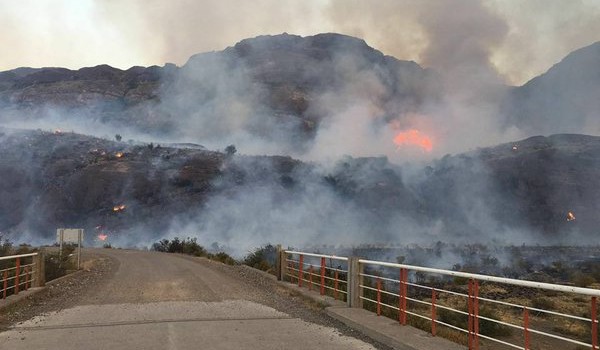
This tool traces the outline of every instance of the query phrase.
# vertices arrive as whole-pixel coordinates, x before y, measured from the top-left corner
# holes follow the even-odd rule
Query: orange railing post
[[[325,257],[323,257],[321,258],[320,277],[320,293],[321,295],[325,295],[325,266],[326,262]]]
[[[468,344],[470,350],[479,350],[479,340],[478,336],[479,332],[479,298],[478,300],[479,286],[478,281],[470,278],[469,283],[468,309],[469,326],[469,338]]]
[[[479,297],[478,299],[479,293],[479,284],[477,280],[474,280],[474,311],[475,315],[474,319],[475,345],[475,350],[479,350],[479,336],[478,338],[479,332]]]
[[[303,255],[300,255],[299,258],[298,279],[298,286],[301,287],[302,287],[303,275]]]
[[[20,266],[20,258],[16,258],[16,272],[14,285],[15,289],[14,288],[15,294],[17,294],[19,293],[19,284]]]
[[[473,290],[473,281],[470,279],[468,283],[468,349],[471,350],[473,349],[473,302],[472,298]]]
[[[399,296],[400,294],[399,301],[399,321],[402,325],[406,325],[407,321],[406,311],[407,303],[407,290],[408,272],[405,268],[401,268],[400,271]]]
[[[436,336],[436,306],[435,308],[436,300],[436,290],[434,289],[432,289],[432,300],[431,305],[432,303],[431,316],[431,332],[432,336]]]
[[[376,284],[377,284],[377,315],[380,316],[381,314],[381,281],[378,277]]]
[[[523,325],[524,331],[524,348],[525,350],[529,350],[530,348],[530,342],[529,321],[529,312],[527,308],[523,308],[523,317],[524,327]]]
[[[592,333],[592,349],[598,349],[598,330],[597,309],[597,298],[592,296],[591,301],[591,315],[592,325],[591,329]]]

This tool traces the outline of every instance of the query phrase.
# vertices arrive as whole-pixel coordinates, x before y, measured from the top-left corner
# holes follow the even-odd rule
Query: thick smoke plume
[[[380,1],[377,7],[371,3],[330,1],[319,12],[300,2],[285,10],[270,1],[259,2],[265,7],[274,7],[281,17],[265,11],[251,21],[242,20],[259,5],[228,2],[190,4],[186,9],[149,2],[132,1],[125,12],[115,1],[94,6],[102,9],[101,18],[110,18],[127,38],[154,42],[149,61],[176,60],[181,66],[177,73],[161,76],[158,98],[138,104],[131,112],[119,105],[106,107],[106,114],[96,114],[95,109],[46,106],[31,115],[8,104],[0,118],[5,126],[71,130],[108,138],[119,132],[126,139],[149,142],[172,143],[190,142],[217,151],[234,144],[239,153],[222,164],[223,177],[213,179],[211,197],[185,212],[169,217],[158,232],[143,224],[133,225],[116,243],[126,245],[147,246],[160,237],[195,236],[203,243],[225,248],[239,256],[254,247],[270,242],[294,246],[313,245],[416,243],[423,244],[439,241],[515,244],[539,242],[544,233],[530,227],[527,220],[502,221],[512,212],[509,202],[487,164],[471,153],[457,157],[443,157],[543,133],[564,132],[563,126],[540,119],[526,125],[515,119],[515,109],[528,104],[514,101],[519,91],[504,84],[517,76],[507,55],[499,54],[514,36],[510,11],[495,2],[459,1],[450,12],[446,2]],[[285,65],[299,70],[271,72],[283,56],[270,54],[293,41],[310,40],[292,36],[265,37],[247,41],[221,52],[201,54],[182,64],[191,53],[236,42],[240,29],[255,34],[290,31],[272,18],[297,18],[287,26],[309,32],[318,27],[312,19],[306,27],[302,19],[316,15],[326,17],[331,29],[358,34],[369,43],[401,58],[412,58],[429,68],[425,70],[413,63],[396,61],[368,48],[364,42],[328,36],[327,60],[309,60]],[[414,129],[432,139],[432,151],[394,144],[396,134]],[[270,160],[250,157],[264,155],[289,155],[307,163],[283,177]],[[574,132],[600,134],[592,113],[583,115]],[[302,112],[292,113],[282,105],[277,93],[293,97]],[[197,36],[223,26],[223,35],[209,35],[217,41],[203,42]],[[315,83],[324,72],[332,72],[333,80],[322,86]],[[576,95],[591,94],[587,84],[570,92]],[[198,21],[197,15],[220,14],[212,20]],[[22,237],[35,237],[24,222]],[[570,237],[552,239],[552,243],[568,242]],[[541,115],[551,110],[548,106],[537,111]],[[25,216],[30,219],[36,212],[32,209]],[[585,110],[594,111],[595,106],[585,105]]]

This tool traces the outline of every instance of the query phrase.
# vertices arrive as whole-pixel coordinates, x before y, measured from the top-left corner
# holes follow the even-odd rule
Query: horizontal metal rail
[[[600,297],[600,290],[596,289],[584,288],[562,285],[507,278],[478,274],[468,273],[456,271],[438,269],[416,266],[393,263],[359,259],[359,263],[380,266],[391,267],[401,269],[405,269],[418,272],[424,272],[456,277],[461,277],[469,279],[475,279],[481,281],[493,282],[512,285],[560,292],[571,293]]]
[[[314,257],[324,258],[338,260],[344,261],[348,261],[348,258],[346,257],[331,255],[317,254],[313,253],[309,253],[294,251],[287,251],[286,249],[285,253],[287,254],[300,255]]]
[[[22,290],[28,290],[29,287],[33,286],[33,283],[39,280],[35,277],[38,272],[38,268],[34,259],[39,253],[30,253],[28,254],[24,254],[0,257],[0,261],[4,261],[6,265],[6,261],[14,260],[14,265],[0,270],[0,298],[5,299],[12,294],[17,294]],[[22,259],[31,258],[33,262],[25,264],[24,265]],[[10,261],[9,264],[13,264]]]
[[[529,333],[539,335],[582,346],[598,349],[597,338],[592,337],[592,344],[568,337],[543,331],[529,327],[527,320],[523,325],[519,325],[489,317],[479,315],[477,310],[467,312],[443,305],[425,301],[399,294],[383,290],[380,281],[390,282],[401,286],[403,285],[421,289],[444,293],[465,298],[469,300],[470,309],[480,301],[507,306],[523,310],[539,312],[561,317],[592,323],[592,332],[597,332],[598,319],[593,313],[590,318],[516,304],[488,298],[480,297],[477,292],[473,294],[467,294],[435,288],[411,282],[364,273],[359,273],[360,277],[378,281],[378,288],[362,284],[360,286],[361,290],[366,290],[377,293],[377,300],[360,296],[361,300],[377,304],[378,315],[381,306],[431,321],[433,331],[433,324],[449,325],[432,317],[428,317],[384,303],[380,301],[381,295],[390,295],[401,301],[402,299],[432,308],[438,308],[468,316],[470,325],[477,323],[477,327],[466,329],[450,325],[452,329],[459,330],[468,334],[470,338],[470,349],[478,349],[478,342],[477,338],[481,338],[518,349],[530,349],[529,345],[521,346],[484,334],[478,331],[479,320],[487,321]],[[409,271],[420,272],[466,278],[472,281],[478,280],[549,291],[592,296],[594,306],[591,307],[595,313],[595,297],[600,294],[600,290],[520,280],[430,268],[360,259],[361,264],[387,267],[401,269]]]
[[[348,294],[348,284],[347,279],[348,271],[344,269],[340,265],[336,267],[328,266],[328,259],[331,266],[331,260],[337,260],[345,262],[349,259],[342,257],[330,255],[307,253],[292,251],[283,251],[280,256],[282,268],[286,269],[282,272],[282,276],[287,276],[301,288],[305,283],[309,290],[318,289],[321,295],[325,295],[332,293],[335,300],[341,295],[344,299]],[[296,260],[290,257],[297,255]]]
[[[19,258],[30,257],[38,255],[38,253],[27,253],[29,254],[14,255],[10,256],[6,256],[0,257],[0,261],[7,260],[9,260]]]
[[[407,324],[406,315],[430,321],[432,334],[435,335],[436,324],[466,334],[468,338],[469,349],[479,349],[479,339],[493,342],[517,349],[529,350],[532,334],[599,350],[597,297],[600,297],[600,290],[572,286],[522,280],[478,274],[355,258],[291,251],[284,251],[289,255],[297,255],[299,259],[285,259],[286,275],[301,286],[304,281],[311,288],[321,285],[321,291],[334,288],[336,293],[343,292],[337,288],[344,283],[346,288],[345,293],[351,307],[355,299],[375,306],[378,315],[382,315],[382,308],[387,308],[386,314],[392,318],[396,312],[401,324]],[[546,291],[591,297],[591,308],[590,317],[566,313],[557,307],[552,310],[518,304],[513,301],[498,300],[480,295],[479,282],[528,288],[539,292]],[[562,318],[587,323],[591,331],[591,344],[573,335],[556,334],[531,327],[529,312],[535,312],[537,316],[531,316],[533,321],[538,320],[542,313],[553,317],[553,321]],[[514,344],[514,338],[499,338],[480,331],[480,322],[494,323],[523,333],[523,344]],[[463,278],[468,280],[468,293],[463,291],[466,286],[448,288],[452,283],[450,279],[444,279],[440,281],[444,285],[423,283],[424,279],[415,279],[415,272],[426,274]],[[513,313],[508,322],[500,316],[479,315],[481,303],[485,303],[485,308],[502,306]],[[467,327],[442,321],[437,314],[437,309],[458,314],[468,320]],[[348,271],[325,266],[324,259],[334,259],[348,262]],[[332,273],[344,274],[345,281],[330,277]],[[364,270],[366,266],[379,268],[375,275],[369,270]],[[320,264],[306,262],[311,258],[321,258]],[[391,269],[400,270],[399,279],[393,277]],[[462,300],[468,305],[467,310],[459,309]],[[323,285],[326,280],[330,284],[335,281],[335,288]],[[450,299],[453,305],[459,305],[454,307],[447,305]]]

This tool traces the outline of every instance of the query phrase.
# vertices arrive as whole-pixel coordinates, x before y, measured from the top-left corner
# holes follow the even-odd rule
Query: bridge
[[[598,336],[596,300],[600,290],[526,281],[330,255],[280,250],[278,255],[277,278],[245,266],[230,266],[202,258],[166,253],[113,249],[84,249],[84,270],[43,286],[43,260],[35,254],[1,258],[17,260],[13,267],[0,269],[3,304],[11,299],[26,298],[0,312],[0,343],[3,349],[55,348],[68,349],[193,349],[200,348],[223,349],[257,347],[268,349],[376,349],[502,349],[506,348],[529,349],[598,349]],[[497,295],[521,290],[534,290],[557,298],[565,295],[587,306],[587,314],[565,306],[542,308]],[[567,319],[571,328],[566,331],[556,330],[558,317]],[[514,331],[506,334],[495,334],[493,324]],[[573,331],[582,327],[587,337]],[[491,308],[504,309],[500,317]],[[15,295],[5,298],[9,289]]]

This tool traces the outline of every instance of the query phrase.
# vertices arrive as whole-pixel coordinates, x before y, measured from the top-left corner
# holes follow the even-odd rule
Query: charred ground
[[[311,186],[330,192],[333,199],[328,205],[350,205],[365,214],[372,240],[380,242],[407,242],[416,235],[409,226],[394,226],[400,218],[406,218],[423,227],[421,241],[438,239],[450,242],[457,239],[508,242],[517,241],[533,242],[542,238],[549,242],[587,243],[597,240],[599,219],[597,215],[600,192],[595,185],[600,174],[600,138],[581,135],[556,135],[549,137],[537,137],[454,156],[447,156],[419,170],[393,165],[384,158],[345,158],[328,170],[287,157],[229,155],[197,148],[178,148],[149,144],[137,144],[111,141],[68,132],[30,131],[3,129],[0,139],[0,231],[17,236],[27,233],[33,237],[52,237],[55,228],[65,226],[84,227],[92,232],[98,227],[111,232],[144,232],[143,242],[162,236],[175,220],[202,214],[216,196],[234,202],[245,192],[267,193],[271,206],[282,206],[304,197],[303,206],[320,205],[306,194]],[[267,215],[274,208],[266,207],[258,212]],[[567,221],[568,212],[573,212],[577,220]],[[221,227],[225,238],[231,228]],[[315,217],[316,221],[337,220]],[[435,232],[433,224],[438,222],[439,232]]]

